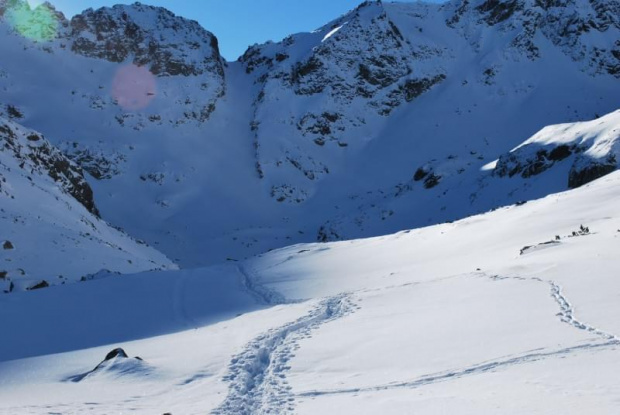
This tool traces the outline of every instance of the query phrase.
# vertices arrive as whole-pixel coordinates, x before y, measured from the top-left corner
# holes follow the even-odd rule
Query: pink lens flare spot
[[[119,106],[128,111],[134,111],[146,108],[156,96],[156,89],[157,85],[156,78],[146,67],[131,64],[121,67],[117,72],[112,84],[112,96],[116,101]]]

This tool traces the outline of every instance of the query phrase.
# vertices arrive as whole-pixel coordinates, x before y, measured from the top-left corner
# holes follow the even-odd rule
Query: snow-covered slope
[[[0,304],[6,316],[5,328],[13,334],[0,344],[0,356],[15,360],[0,362],[0,413],[108,413],[118,411],[195,414],[332,413],[356,414],[449,413],[615,414],[620,393],[617,381],[620,325],[618,321],[620,285],[617,252],[620,240],[619,171],[577,189],[452,223],[363,240],[294,246],[273,252],[241,264],[200,270],[136,275],[1,297]],[[100,363],[119,346],[131,357],[117,356]],[[50,338],[48,332],[54,324],[60,331]],[[128,340],[165,333],[171,334],[134,341]]]
[[[194,22],[143,4],[88,10],[69,20],[47,3],[32,8],[25,0],[0,0],[0,56],[0,98],[0,290],[13,293],[0,296],[3,336],[0,345],[0,414],[99,414],[122,413],[201,414],[386,413],[616,414],[619,400],[620,304],[617,254],[620,237],[618,152],[620,77],[620,6],[617,0],[455,0],[444,4],[368,2],[311,33],[294,34],[282,41],[253,46],[236,62],[223,62],[214,36]],[[117,226],[159,248],[163,254],[108,224]],[[164,254],[188,269],[180,271]]]
[[[586,1],[540,2],[526,0],[456,1],[445,4],[367,2],[314,32],[293,35],[280,42],[254,46],[237,62],[224,63],[218,53],[216,38],[196,24],[160,8],[138,5],[90,10],[69,20],[45,4],[31,12],[22,0],[5,1],[0,26],[0,53],[12,59],[0,62],[0,111],[9,116],[9,107],[20,115],[19,122],[46,134],[47,138],[92,175],[89,179],[102,218],[153,245],[186,268],[241,258],[293,243],[377,235],[458,218],[563,189],[537,177],[505,193],[502,179],[488,185],[479,170],[549,124],[588,120],[619,109],[617,2]]]
[[[0,293],[39,288],[92,278],[92,274],[105,270],[109,273],[118,272],[137,272],[155,269],[176,269],[175,265],[162,254],[113,228],[99,218],[91,189],[84,177],[81,169],[50,144],[43,136],[6,119],[0,118],[0,219],[2,223],[0,234]]]

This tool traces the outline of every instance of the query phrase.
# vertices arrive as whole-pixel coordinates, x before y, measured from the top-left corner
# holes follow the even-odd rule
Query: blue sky
[[[363,0],[142,0],[143,3],[166,7],[179,15],[199,21],[203,27],[212,32],[218,37],[222,53],[227,60],[236,60],[253,43],[262,43],[268,40],[280,40],[289,34],[313,30],[336,18],[342,14],[356,7]],[[95,8],[120,3],[132,3],[120,0],[49,0],[69,17],[89,7]]]

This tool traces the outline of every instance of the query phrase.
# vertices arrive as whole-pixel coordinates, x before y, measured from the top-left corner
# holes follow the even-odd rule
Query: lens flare
[[[156,78],[146,67],[138,66],[132,64],[121,67],[117,72],[112,84],[112,96],[120,107],[129,111],[134,111],[146,108],[156,96]]]
[[[57,37],[59,22],[55,10],[47,3],[39,4],[32,8],[28,2],[17,0],[10,0],[6,2],[4,17],[5,21],[12,27],[22,36],[37,42],[46,42],[52,40]]]

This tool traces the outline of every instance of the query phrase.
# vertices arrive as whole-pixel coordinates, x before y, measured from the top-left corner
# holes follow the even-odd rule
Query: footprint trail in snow
[[[222,404],[211,413],[215,415],[284,414],[294,413],[295,405],[295,398],[286,379],[286,373],[291,367],[287,365],[299,347],[298,342],[308,336],[322,325],[346,316],[356,309],[350,294],[342,294],[323,300],[306,315],[293,322],[269,331],[251,341],[242,352],[235,356],[230,363],[229,372],[225,378],[230,384],[228,396]]]

